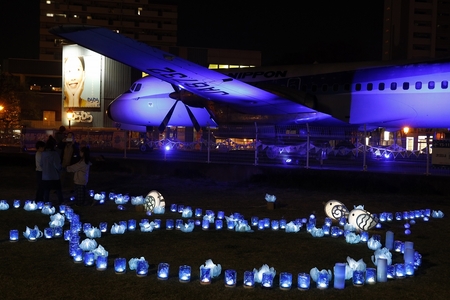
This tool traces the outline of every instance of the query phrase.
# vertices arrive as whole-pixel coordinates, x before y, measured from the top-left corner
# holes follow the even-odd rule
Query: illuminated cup
[[[84,252],[81,248],[77,247],[74,251],[73,260],[76,263],[82,263],[84,260]]]
[[[103,255],[98,255],[96,261],[96,268],[98,271],[102,271],[107,269],[107,261],[108,257]]]
[[[237,273],[235,270],[231,269],[227,269],[226,271],[225,269],[225,286],[228,287],[234,287],[236,286],[237,278]]]
[[[44,229],[44,236],[46,239],[50,239],[54,237],[54,229],[49,227],[48,227]]]
[[[327,289],[329,285],[329,274],[327,273],[319,273],[318,276],[316,284],[318,289]]]
[[[93,266],[95,263],[95,254],[92,252],[87,252],[84,254],[84,258],[83,261],[85,266]]]
[[[11,230],[10,231],[10,240],[11,242],[15,242],[18,241],[19,237],[19,231],[17,229],[13,229]]]
[[[279,278],[279,285],[280,289],[285,290],[290,290],[292,286],[292,274],[287,272],[281,272]]]
[[[352,281],[354,286],[363,286],[365,281],[364,275],[364,271],[358,270],[354,270],[353,272]]]
[[[169,276],[169,269],[170,265],[167,263],[159,263],[157,271],[157,278],[161,280],[167,280]]]
[[[215,226],[216,230],[221,230],[223,227],[223,220],[219,219],[217,220],[215,220]]]
[[[211,270],[212,269],[208,268],[201,267],[200,270],[200,283],[203,284],[210,284],[211,282]]]
[[[263,288],[272,288],[273,286],[273,281],[274,277],[273,273],[267,272],[265,273],[263,273],[262,276],[261,284]]]
[[[141,260],[140,259],[137,263],[136,270],[136,275],[139,277],[143,277],[147,276],[148,272],[148,265],[147,261]]]
[[[181,265],[179,268],[179,282],[184,283],[190,282],[191,276],[191,267],[187,265]]]
[[[375,284],[376,282],[377,272],[375,268],[366,268],[365,281],[368,284]]]
[[[251,271],[245,271],[244,274],[244,278],[243,282],[244,288],[253,288],[255,284],[254,277],[254,273]]]
[[[301,290],[309,290],[310,286],[310,274],[306,273],[300,273],[299,272],[297,281],[298,289]]]
[[[125,258],[116,258],[114,261],[114,269],[116,274],[124,274],[126,271],[126,265],[127,263]]]

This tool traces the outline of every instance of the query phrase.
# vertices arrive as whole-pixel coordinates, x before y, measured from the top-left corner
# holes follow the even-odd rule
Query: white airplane
[[[52,28],[50,32],[91,50],[145,72],[150,75],[135,82],[128,91],[117,97],[110,105],[107,112],[112,120],[122,124],[122,128],[140,128],[144,130],[149,126],[157,126],[161,132],[169,125],[178,126],[215,127],[222,122],[278,124],[300,124],[304,123],[339,126],[364,126],[368,129],[382,127],[392,130],[406,126],[416,128],[450,128],[450,91],[448,85],[450,78],[450,61],[427,61],[404,64],[394,64],[390,62],[360,63],[346,63],[327,65],[285,66],[214,71],[193,63],[104,28],[78,25],[63,25]]]

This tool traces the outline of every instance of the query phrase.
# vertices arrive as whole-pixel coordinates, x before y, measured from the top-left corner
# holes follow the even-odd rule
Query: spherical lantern
[[[158,191],[154,190],[151,190],[147,195],[144,200],[144,208],[147,212],[148,211],[152,212],[154,208],[158,206],[161,207],[165,207],[165,201],[163,196]]]

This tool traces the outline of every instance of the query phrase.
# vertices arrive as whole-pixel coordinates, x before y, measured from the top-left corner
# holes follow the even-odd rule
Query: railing
[[[95,131],[91,130],[74,130],[75,139],[81,146],[89,145],[94,156],[100,154],[105,156],[165,160],[195,161],[209,163],[221,163],[282,166],[296,168],[344,169],[358,171],[382,172],[412,174],[441,175],[450,176],[450,170],[447,166],[432,165],[431,156],[419,151],[407,151],[399,146],[391,147],[383,147],[365,146],[357,141],[354,145],[333,147],[328,144],[316,144],[299,141],[293,145],[272,145],[261,142],[242,144],[235,143],[230,139],[218,142],[201,138],[192,142],[184,142],[173,139],[164,139],[153,141],[143,137],[138,133],[114,130]],[[5,152],[8,147],[10,151],[34,151],[35,143],[39,140],[46,141],[49,135],[55,135],[55,130],[36,129],[28,130],[20,136],[10,137],[0,137],[0,151]]]

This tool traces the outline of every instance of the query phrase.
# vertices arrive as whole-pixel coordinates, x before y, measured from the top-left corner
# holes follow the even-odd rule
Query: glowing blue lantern
[[[139,277],[143,277],[147,276],[148,272],[148,268],[149,266],[147,261],[143,260],[138,260],[137,262],[136,271],[136,275]]]
[[[322,228],[324,235],[330,235],[331,229],[329,225],[324,224],[322,227]]]
[[[45,228],[44,231],[44,236],[46,239],[50,239],[53,238],[54,234],[54,232],[53,228],[47,227],[49,228]]]
[[[255,286],[254,273],[255,272],[249,271],[245,271],[244,274],[244,278],[243,282],[244,288],[253,288]]]
[[[236,225],[236,221],[234,220],[229,219],[228,221],[227,219],[227,229],[230,230],[234,230],[234,229]]]
[[[154,221],[153,221],[155,225],[154,226],[155,229],[160,229],[161,227],[161,219],[154,219]]]
[[[388,265],[387,268],[387,278],[390,279],[394,279],[396,276],[396,265],[394,264],[390,265]]]
[[[19,208],[21,204],[21,201],[16,199],[16,200],[13,201],[13,207],[15,208]]]
[[[408,276],[413,276],[415,271],[415,269],[414,262],[407,262],[409,263],[405,263],[405,274]]]
[[[221,230],[223,227],[223,221],[222,219],[219,219],[215,220],[215,226],[216,230]],[[209,227],[209,224],[208,225]]]
[[[262,219],[258,221],[258,230],[264,230],[265,227],[264,223],[265,225],[265,221]]]
[[[167,280],[169,276],[169,269],[170,265],[167,263],[159,263],[157,271],[157,278],[161,280]]]
[[[18,241],[19,237],[19,231],[17,229],[13,229],[11,230],[10,231],[10,240],[11,242],[15,242]]]
[[[366,231],[361,231],[360,234],[361,242],[367,242],[369,239],[369,233]]]
[[[84,252],[81,248],[77,247],[74,251],[73,260],[75,263],[79,263],[83,262],[84,258]]]
[[[176,230],[180,230],[180,229],[183,225],[183,220],[181,219],[176,219],[175,224],[175,228]]]
[[[271,226],[272,230],[276,230],[275,231],[279,229],[279,221],[277,220],[272,220],[271,222]]]
[[[134,231],[136,228],[136,220],[134,219],[130,219],[129,221],[128,219],[128,223],[127,227],[129,231]]]
[[[273,282],[274,274],[271,272],[266,272],[262,274],[262,277],[261,284],[263,288],[272,288],[273,284]]]
[[[184,209],[184,205],[178,205],[177,213],[178,211],[178,213],[182,213]]]
[[[353,272],[352,281],[354,286],[360,286],[364,285],[365,280],[364,275],[364,271],[360,270],[354,270]]]
[[[341,217],[339,220],[339,224],[340,226],[344,226],[347,222],[347,219],[345,217]]]
[[[202,215],[202,209],[200,208],[196,208],[195,211],[195,216],[197,217],[201,217]]]
[[[64,233],[64,239],[65,241],[69,241],[70,240],[71,232],[70,230],[65,230]]]
[[[375,268],[366,268],[365,277],[366,277],[365,282],[368,284],[375,284],[376,282],[376,273],[377,273]]]
[[[292,286],[292,274],[287,272],[281,272],[279,278],[279,285],[280,289],[285,290],[290,290]]]
[[[334,267],[334,288],[339,289],[344,289],[345,287],[345,275],[346,264],[344,263],[336,263]]]
[[[40,201],[38,202],[37,203],[37,209],[41,210],[44,206],[44,202]]]
[[[405,265],[404,263],[397,263],[395,266],[395,277],[398,278],[404,278],[406,276],[406,272]]]
[[[114,265],[115,273],[118,274],[124,274],[126,271],[126,263],[127,263],[125,258],[116,258],[114,261]]]
[[[177,206],[177,204],[171,204],[170,209],[170,211],[174,213],[178,211]]]
[[[209,268],[201,267],[200,270],[200,283],[203,284],[210,284],[211,282],[211,269]]]
[[[332,226],[331,229],[331,236],[334,237],[339,237],[340,233],[340,228],[337,226]]]
[[[86,266],[93,266],[95,262],[95,254],[92,252],[86,252],[84,255],[84,259],[83,259],[85,267]]]
[[[271,224],[270,219],[271,218],[265,218],[263,219],[264,223],[264,228],[269,228],[270,226],[270,222]]]
[[[202,222],[202,229],[204,230],[208,230],[209,228],[209,220],[207,219],[203,219]]]
[[[229,270],[225,270],[225,286],[228,287],[235,287],[236,285],[237,277],[237,273],[236,271],[232,269],[227,269]]]
[[[316,281],[317,287],[317,288],[322,289],[327,289],[329,285],[329,274],[327,273],[321,272],[318,274],[317,283]]]
[[[88,192],[90,197],[94,197],[94,190],[89,190],[89,192]]]
[[[400,212],[396,212],[395,215],[395,219],[398,221],[402,220],[402,213]]]
[[[172,219],[166,219],[166,230],[173,230],[174,226],[174,220]]]
[[[384,222],[387,221],[387,214],[386,212],[382,212],[380,215],[379,220],[380,222]]]
[[[252,216],[251,219],[251,225],[254,226],[258,226],[258,224],[259,218],[256,216]]]
[[[279,224],[280,229],[285,229],[287,224],[287,220],[285,219],[280,219]]]
[[[96,268],[98,271],[102,271],[107,269],[107,258],[109,257],[102,255],[98,255],[96,261]]]
[[[0,200],[0,210],[7,210],[9,209],[9,205],[7,201],[5,200]]]
[[[223,219],[225,214],[224,215],[224,211],[218,211],[217,216],[218,219]]]
[[[310,287],[310,283],[311,277],[310,279],[310,274],[306,273],[299,273],[298,276],[298,289],[301,290],[308,290]]]
[[[100,231],[104,233],[107,232],[108,228],[108,226],[107,222],[101,222],[99,225],[99,227]]]
[[[422,263],[422,256],[419,252],[415,251],[414,258],[414,264],[416,270]]]
[[[89,223],[83,223],[83,232],[87,231],[92,228],[92,225]]]
[[[397,252],[403,253],[404,249],[404,243],[402,241],[396,240],[394,242],[394,251]]]
[[[184,283],[190,282],[191,276],[191,267],[187,265],[181,265],[179,268],[179,282]]]
[[[386,217],[388,222],[394,221],[393,220],[393,213],[388,212]]]

